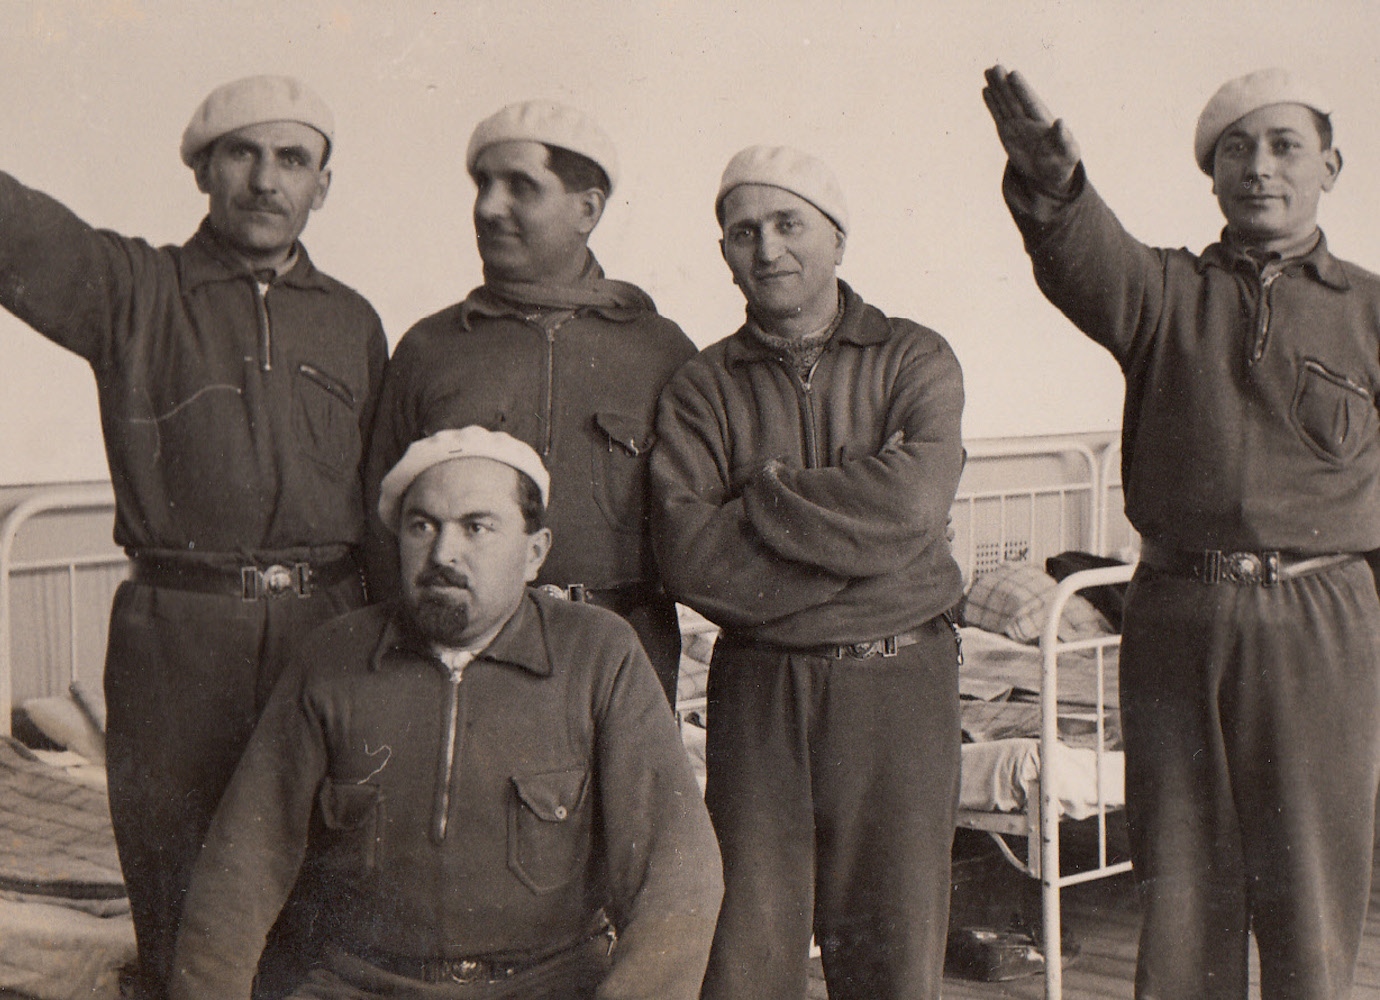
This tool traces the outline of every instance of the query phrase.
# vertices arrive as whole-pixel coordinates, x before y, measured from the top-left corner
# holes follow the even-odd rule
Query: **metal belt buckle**
[[[583,603],[587,601],[587,589],[584,584],[577,583],[564,586],[550,583],[539,585],[537,589],[541,592],[558,599],[567,600],[578,603]]]
[[[488,963],[470,959],[442,961],[441,966],[444,979],[459,984],[470,984],[480,982],[487,982],[490,978]]]
[[[896,653],[896,640],[893,635],[882,639],[851,644],[841,647],[843,654],[851,658],[865,659],[880,656],[886,658],[894,657]]]
[[[1208,554],[1209,558],[1208,570],[1209,582],[1223,580],[1240,585],[1257,585],[1270,586],[1277,582],[1279,573],[1279,553],[1271,551],[1262,553],[1250,552],[1213,552]]]
[[[311,568],[309,563],[295,563],[291,565],[275,564],[261,570],[253,566],[241,567],[242,600],[255,601],[261,597],[276,598],[291,594],[304,598],[311,595]]]

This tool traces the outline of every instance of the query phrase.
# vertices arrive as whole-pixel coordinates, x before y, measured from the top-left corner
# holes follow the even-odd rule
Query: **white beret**
[[[608,177],[611,189],[617,185],[619,172],[617,152],[611,139],[592,119],[576,109],[548,100],[532,100],[508,105],[478,124],[470,138],[466,159],[467,170],[473,174],[479,154],[490,145],[506,141],[533,141],[563,148],[584,156],[599,165]]]
[[[334,122],[332,112],[321,98],[298,80],[284,76],[263,75],[243,78],[218,87],[204,99],[194,113],[182,136],[180,151],[182,162],[191,167],[197,153],[219,137],[240,128],[272,121],[295,121],[313,128],[325,136],[328,153],[333,140]]]
[[[746,148],[735,155],[724,170],[715,204],[716,216],[721,226],[724,220],[723,204],[726,197],[734,188],[747,184],[760,184],[782,188],[808,201],[828,217],[841,232],[847,234],[849,223],[848,209],[841,189],[833,173],[822,161],[790,147],[758,145]]]
[[[1315,84],[1284,69],[1269,67],[1226,82],[1210,99],[1199,116],[1194,137],[1195,162],[1211,177],[1217,140],[1231,124],[1253,111],[1269,105],[1291,103],[1301,104],[1325,116],[1330,114],[1330,104]]]
[[[492,431],[476,425],[472,425],[459,429],[445,429],[412,443],[401,458],[381,481],[378,509],[381,520],[390,530],[398,531],[402,499],[415,480],[427,469],[450,460],[475,457],[491,459],[528,475],[538,486],[543,506],[547,504],[550,484],[549,474],[535,450],[525,443],[504,432]]]

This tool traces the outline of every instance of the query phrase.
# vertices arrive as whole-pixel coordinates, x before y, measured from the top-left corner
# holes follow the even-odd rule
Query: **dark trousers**
[[[139,957],[139,992],[161,997],[171,968],[177,926],[191,870],[213,812],[295,641],[317,624],[362,603],[361,583],[352,577],[307,598],[287,597],[248,602],[235,597],[168,589],[130,581],[121,585],[113,603],[105,670],[109,798],[117,846],[132,911]]]
[[[634,628],[666,695],[669,705],[675,707],[681,651],[681,637],[674,603],[669,597],[665,597],[627,610],[623,616]]]
[[[789,1000],[806,996],[811,931],[822,949],[826,981],[832,1000],[938,997],[941,983],[950,889],[950,857],[958,784],[960,738],[955,639],[947,624],[938,619],[920,628],[922,642],[900,649],[894,658],[830,658],[735,643],[723,637],[716,646],[708,679],[707,803],[723,854],[725,891],[702,996],[708,1000]]]
[[[1342,998],[1350,988],[1371,886],[1374,817],[1380,770],[1380,604],[1369,567],[1359,561],[1269,587],[1201,583],[1140,567],[1127,595],[1120,674],[1132,854],[1145,911],[1136,980],[1138,998],[1241,999],[1247,995],[1248,933],[1257,935],[1264,998]]]

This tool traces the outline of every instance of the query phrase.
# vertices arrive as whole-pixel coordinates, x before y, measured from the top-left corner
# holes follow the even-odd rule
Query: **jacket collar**
[[[476,654],[475,659],[519,667],[537,676],[550,676],[553,671],[545,640],[541,611],[528,588],[516,610],[485,649]],[[370,670],[380,670],[385,658],[392,653],[431,660],[436,659],[427,643],[410,627],[400,605],[395,605],[386,622],[370,660]]]
[[[890,337],[891,330],[883,315],[877,310],[867,305],[846,282],[839,280],[838,284],[843,296],[843,316],[829,343],[842,342],[864,347],[882,343]],[[725,360],[727,364],[748,363],[776,358],[774,352],[749,330],[749,325],[745,323],[726,341]]]
[[[1330,253],[1327,247],[1325,235],[1319,230],[1317,241],[1309,251],[1301,256],[1289,259],[1288,264],[1300,266],[1304,272],[1321,283],[1337,290],[1347,290],[1351,286],[1341,262]],[[1220,241],[1205,248],[1196,265],[1198,273],[1204,273],[1208,267],[1217,267],[1226,271],[1233,271],[1242,266],[1255,267],[1254,262],[1241,250],[1230,243],[1224,228]]]
[[[474,288],[460,304],[458,321],[462,329],[470,330],[472,317],[483,319],[503,318],[525,320],[543,312],[566,310],[576,314],[587,313],[611,322],[631,322],[650,312],[655,312],[655,306],[649,296],[638,287],[627,282],[608,279],[592,253],[587,250],[586,263],[582,274],[574,286],[566,287],[515,284],[511,286],[486,284]],[[523,301],[524,291],[536,294],[537,302]]]
[[[208,216],[185,246],[181,264],[183,285],[190,289],[207,283],[237,280],[253,276],[249,269],[230,249],[215,231]],[[325,276],[314,267],[304,247],[299,241],[294,245],[295,263],[288,272],[275,278],[273,283],[304,289],[326,290],[329,286]]]

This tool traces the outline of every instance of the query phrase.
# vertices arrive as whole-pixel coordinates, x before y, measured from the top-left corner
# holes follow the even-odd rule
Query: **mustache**
[[[468,580],[466,576],[446,566],[435,565],[427,568],[417,575],[416,582],[418,586],[448,586],[458,588],[467,588]]]
[[[276,200],[270,199],[248,199],[239,203],[241,210],[268,212],[281,215],[289,214],[287,207]]]

